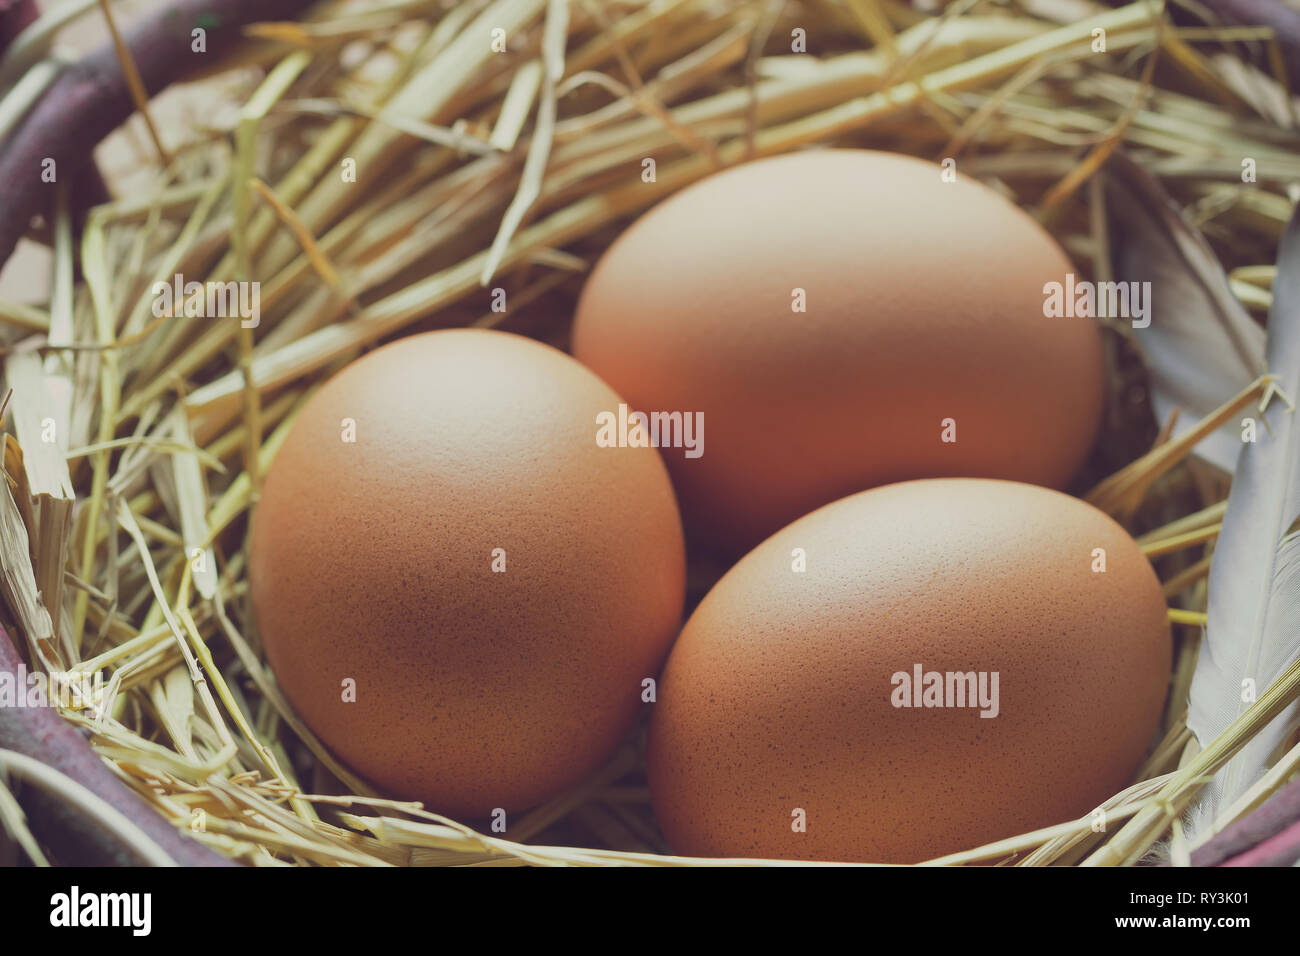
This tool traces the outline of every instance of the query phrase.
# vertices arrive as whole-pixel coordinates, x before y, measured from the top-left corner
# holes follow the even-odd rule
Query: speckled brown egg
[[[1091,448],[1103,409],[1103,362],[1099,326],[1092,318],[1045,318],[1046,283],[1064,283],[1074,267],[1046,231],[1004,196],[961,174],[946,182],[940,166],[903,155],[855,149],[818,149],[753,161],[710,176],[660,203],[628,228],[600,259],[583,291],[573,329],[573,352],[640,411],[703,412],[705,443],[699,458],[666,452],[690,536],[739,554],[784,525],[824,504],[875,485],[915,478],[983,475],[1064,488]]]
[[[1171,641],[1162,587],[1138,546],[1116,522],[1089,504],[1043,487],[988,479],[935,479],[894,484],[839,500],[781,530],[743,558],[710,592],[691,617],[669,658],[651,720],[647,763],[655,813],[674,851],[690,855],[903,863],[923,861],[1083,816],[1130,783],[1159,724],[1170,671]]]
[[[617,409],[620,397],[568,355],[529,339],[497,332],[457,330],[415,335],[373,351],[331,378],[303,408],[269,471],[252,527],[251,596],[269,662],[294,708],[340,759],[391,797],[422,800],[435,811],[473,817],[525,809],[576,782],[609,757],[639,712],[643,680],[656,676],[680,625],[684,588],[684,548],[676,503],[664,465],[654,448],[598,446],[597,414]]]

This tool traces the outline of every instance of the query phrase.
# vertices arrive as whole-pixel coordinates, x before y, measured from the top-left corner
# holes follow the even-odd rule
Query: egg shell
[[[302,410],[270,469],[253,523],[250,572],[253,603],[269,663],[294,708],[340,759],[390,797],[423,800],[430,810],[467,816],[525,809],[573,784],[608,758],[638,714],[643,679],[656,676],[680,625],[684,591],[684,549],[677,507],[663,463],[653,448],[602,448],[595,443],[597,413],[618,408],[619,397],[564,353],[521,336],[458,329],[411,336],[367,354],[330,379]],[[344,680],[355,680],[356,701],[344,702]],[[494,572],[495,549],[504,549],[505,573]],[[355,423],[355,442],[343,441],[348,420]]]
[[[1099,328],[1092,318],[1045,318],[1045,285],[1075,271],[1061,249],[1035,221],[996,192],[963,175],[945,183],[939,166],[906,156],[866,150],[816,149],[754,161],[717,173],[669,197],[632,224],[601,257],[582,293],[573,328],[573,354],[609,382],[636,410],[704,412],[704,454],[692,460],[679,450],[665,451],[689,535],[738,554],[812,509],[865,488],[906,479],[961,475],[1004,478],[1063,488],[1083,461],[1095,437],[1103,406],[1103,362]],[[944,442],[945,419],[954,420],[956,442]],[[795,311],[798,289],[807,311]]]
[[[1161,586],[1139,547],[1113,519],[1080,500],[1038,486],[987,479],[935,479],[894,484],[837,501],[785,528],[743,558],[710,592],[692,615],[669,657],[650,725],[647,765],[655,813],[674,851],[692,855],[912,864],[1083,816],[1130,783],[1159,724],[1171,666],[1171,638]],[[916,666],[941,674],[983,672],[991,701],[992,672],[998,672],[996,716],[982,717],[980,707],[895,707],[896,674],[914,675]],[[806,554],[806,572],[794,572],[795,548]],[[806,814],[806,833],[793,830],[800,809]],[[1101,548],[1106,570],[1094,571]]]

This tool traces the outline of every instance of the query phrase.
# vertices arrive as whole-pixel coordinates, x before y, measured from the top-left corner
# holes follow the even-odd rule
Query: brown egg
[[[667,473],[655,449],[598,447],[596,415],[618,408],[619,396],[573,359],[533,340],[497,332],[455,330],[407,337],[358,359],[325,384],[303,409],[268,473],[252,531],[251,594],[269,662],[294,708],[339,758],[391,797],[418,799],[435,811],[470,816],[524,809],[578,781],[608,758],[637,716],[644,679],[656,676],[680,624],[684,590],[684,550],[678,513]]]
[[[702,456],[665,452],[689,533],[739,553],[813,508],[872,486],[912,478],[965,475],[1004,478],[1063,488],[1082,462],[1095,436],[1103,405],[1103,369],[1099,325],[1091,318],[1045,318],[1045,285],[1074,271],[1061,249],[1030,217],[989,188],[962,176],[945,183],[939,166],[906,156],[862,150],[824,149],[774,157],[728,169],[675,194],[635,222],[600,259],[581,296],[573,336],[574,353],[639,410],[703,412],[706,439]]]
[[[1038,486],[987,479],[937,479],[894,484],[837,501],[785,528],[743,558],[708,594],[688,622],[668,659],[651,720],[647,766],[656,816],[675,851],[691,855],[901,863],[922,861],[1083,816],[1130,783],[1159,722],[1171,665],[1170,634],[1161,586],[1144,555],[1119,524],[1087,503]]]

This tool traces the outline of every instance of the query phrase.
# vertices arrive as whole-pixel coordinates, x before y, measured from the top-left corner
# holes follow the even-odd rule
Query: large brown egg
[[[1045,318],[1045,284],[1063,283],[1074,268],[1052,238],[1022,210],[982,184],[960,175],[946,182],[940,166],[898,154],[829,148],[758,160],[718,173],[668,198],[629,227],[599,261],[581,296],[573,336],[574,354],[614,387],[636,411],[703,412],[705,443],[700,457],[666,451],[689,534],[740,552],[812,509],[868,487],[913,478],[948,476],[994,477],[1064,487],[1090,450],[1104,405],[1100,329],[1092,318]]]
[[[684,550],[677,508],[667,473],[654,448],[599,447],[596,415],[618,409],[619,396],[569,356],[534,341],[505,333],[457,330],[410,336],[366,355],[329,380],[303,409],[268,473],[252,531],[251,589],[266,654],[290,702],[335,754],[389,796],[422,800],[435,811],[471,816],[524,809],[573,784],[608,758],[639,712],[643,680],[656,676],[680,624],[684,589]]]
[[[894,484],[834,502],[780,531],[742,559],[710,592],[691,617],[668,659],[651,720],[647,766],[655,813],[674,851],[691,855],[901,863],[918,862],[1084,816],[1131,782],[1159,722],[1170,672],[1171,642],[1161,585],[1136,543],[1108,516],[1082,501],[1042,487],[985,479],[938,479]]]

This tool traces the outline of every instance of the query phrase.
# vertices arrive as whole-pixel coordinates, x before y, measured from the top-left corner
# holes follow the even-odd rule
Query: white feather
[[[1173,433],[1177,438],[1226,401],[1241,392],[1263,372],[1265,333],[1235,298],[1216,256],[1197,231],[1184,221],[1179,210],[1155,179],[1121,153],[1108,164],[1109,213],[1117,228],[1114,238],[1114,273],[1119,281],[1150,281],[1152,317],[1149,327],[1133,330],[1150,375],[1154,412],[1161,423],[1176,409],[1182,412]],[[1198,444],[1194,454],[1231,474],[1240,450],[1239,431],[1230,424],[1214,432]]]
[[[1271,393],[1258,422],[1255,442],[1242,442],[1226,512],[1209,575],[1207,623],[1190,691],[1188,725],[1203,747],[1220,734],[1300,653],[1300,431],[1290,399],[1300,393],[1300,216],[1293,215],[1281,245],[1268,330],[1267,365],[1283,394]],[[1222,768],[1204,792],[1192,821],[1193,831],[1202,830],[1219,810],[1238,797],[1267,770],[1276,749],[1295,728],[1300,703],[1294,703]]]

